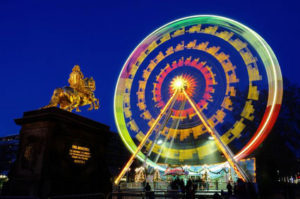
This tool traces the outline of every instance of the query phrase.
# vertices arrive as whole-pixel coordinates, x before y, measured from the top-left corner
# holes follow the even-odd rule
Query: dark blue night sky
[[[55,88],[67,85],[69,74],[75,64],[80,65],[85,77],[93,76],[96,81],[96,95],[100,100],[100,110],[88,112],[84,111],[89,107],[83,107],[80,114],[110,126],[112,130],[116,131],[113,113],[113,101],[114,91],[118,76],[125,61],[130,53],[140,41],[155,29],[175,19],[191,15],[202,14],[211,14],[220,15],[234,19],[252,28],[266,40],[275,52],[281,66],[283,77],[288,78],[291,82],[300,85],[299,74],[300,70],[299,61],[300,6],[296,5],[296,1],[266,1],[262,0],[236,1],[213,0],[177,1],[166,0],[154,1],[147,0],[131,1],[22,1],[0,0],[0,67],[1,71],[0,86],[0,136],[18,133],[19,127],[15,125],[13,119],[22,117],[23,112],[40,108],[48,103]]]

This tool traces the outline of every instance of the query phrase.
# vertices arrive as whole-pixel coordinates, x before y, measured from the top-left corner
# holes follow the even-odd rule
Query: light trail
[[[166,104],[164,108],[163,108],[161,112],[158,116],[157,118],[144,137],[135,151],[124,167],[119,175],[116,179],[114,183],[117,185],[120,181],[123,176],[124,176],[128,169],[130,167],[134,160],[136,156],[140,151],[146,142],[148,138],[149,138],[158,122],[162,117],[163,116],[165,111],[166,111],[175,97],[175,101],[176,100],[175,96],[177,95],[178,91],[176,90],[172,96]]]
[[[153,141],[149,151],[148,152],[146,157],[144,161],[144,165],[146,165],[146,162],[147,160],[150,156],[154,147],[154,146],[166,125],[170,118],[172,113],[172,109],[175,103],[177,98],[175,99],[174,99],[172,103],[168,109],[168,110],[164,119],[162,123],[157,132],[157,135],[155,137],[154,141]]]
[[[167,148],[166,152],[166,156],[164,162],[165,163],[167,163],[168,157],[168,155],[170,150],[173,146],[176,135],[177,134],[173,134],[169,145]],[[172,126],[173,129],[176,129],[177,130],[179,126],[180,122],[180,119],[176,120],[178,121],[173,121]],[[186,103],[186,99],[184,102],[182,102],[180,107],[179,110],[183,110]],[[159,154],[160,156],[163,149],[161,146],[161,150]],[[179,118],[181,117],[181,113],[183,112],[180,112]],[[155,163],[157,163],[158,159],[157,160],[156,158]],[[175,128],[173,128],[174,127],[175,125]],[[167,139],[167,136],[166,137]]]

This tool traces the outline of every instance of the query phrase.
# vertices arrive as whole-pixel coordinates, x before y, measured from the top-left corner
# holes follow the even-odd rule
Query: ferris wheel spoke
[[[175,133],[174,136],[173,134],[169,145],[167,149],[166,154],[168,154],[170,150],[173,146],[176,135]],[[175,125],[176,126],[172,126],[173,129],[177,130],[179,126],[180,122],[180,119],[176,120],[178,121],[174,121]],[[185,106],[186,102],[187,101],[183,101],[181,104],[180,108],[178,109],[181,110],[183,110]],[[168,159],[168,155],[166,155],[166,157],[164,161],[164,163],[166,163]],[[181,111],[179,117],[181,117],[182,111]],[[162,152],[162,147],[161,150]]]
[[[161,147],[160,148],[159,153],[157,154],[155,159],[154,161],[156,164],[162,152],[163,148],[163,146],[167,141],[169,137],[168,135],[166,136],[165,137]],[[175,129],[177,129],[179,122],[180,121],[177,121]],[[173,135],[170,146],[172,145],[172,142],[174,138],[174,137]]]
[[[142,140],[139,145],[126,164],[117,178],[116,177],[115,183],[116,185],[119,184],[120,181],[123,176],[124,176],[128,169],[130,167],[134,160],[137,155],[143,147],[148,139],[151,135],[155,127],[160,120],[164,115],[165,113],[168,109],[174,100],[175,102],[178,92],[176,91],[169,100],[166,104],[164,108],[161,111],[161,112],[156,119]]]
[[[162,152],[163,148],[163,146],[167,141],[169,137],[170,136],[166,135],[163,142],[161,147],[160,147],[159,151],[156,156],[153,162],[156,163],[157,163],[160,156]],[[183,101],[179,109],[182,110],[185,105],[186,100],[185,102],[184,100],[184,103]],[[176,121],[175,128],[171,127],[174,129],[177,129],[179,125],[179,121],[180,120]],[[169,149],[172,146],[174,138],[174,136],[172,136],[172,139],[170,143],[171,143]],[[162,130],[160,131],[162,131],[165,126],[163,126]],[[167,156],[165,161],[166,163],[167,158]],[[180,111],[180,115],[181,117],[181,113]]]
[[[166,125],[170,118],[172,113],[172,109],[176,101],[176,99],[174,99],[168,109],[166,113],[166,115],[163,121],[161,126],[159,128],[155,137],[154,141],[153,141],[151,146],[144,161],[144,164],[146,164],[147,158],[150,157],[151,154],[154,147],[154,146]]]
[[[210,125],[207,119],[203,113],[199,110],[198,109],[195,102],[191,99],[185,91],[184,88],[182,91],[186,98],[189,102],[192,107],[195,111],[197,115],[209,133],[214,139],[217,144],[226,158],[230,165],[235,171],[240,178],[245,182],[246,182],[250,181],[248,176],[245,171],[241,168],[237,162],[235,161],[234,156],[232,152],[229,148],[228,146],[227,146],[223,143],[219,134],[214,127]]]

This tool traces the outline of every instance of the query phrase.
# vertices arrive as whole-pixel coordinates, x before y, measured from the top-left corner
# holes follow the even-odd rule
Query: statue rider
[[[75,65],[72,70],[72,71],[68,80],[68,82],[70,86],[70,87],[79,92],[83,92],[84,90],[84,86],[85,88],[83,77],[84,77],[82,71],[81,73],[80,67],[79,65]]]

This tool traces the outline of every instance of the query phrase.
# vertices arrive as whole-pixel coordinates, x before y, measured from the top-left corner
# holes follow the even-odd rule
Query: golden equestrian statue
[[[60,108],[66,110],[71,111],[76,108],[76,112],[80,112],[79,106],[91,105],[88,110],[96,109],[95,110],[99,108],[99,100],[94,96],[94,92],[96,88],[94,79],[92,77],[88,78],[84,78],[83,74],[80,69],[79,65],[75,65],[73,68],[68,81],[69,85],[62,88],[58,88],[54,90],[50,103],[46,106],[41,108],[55,107],[60,104]]]

